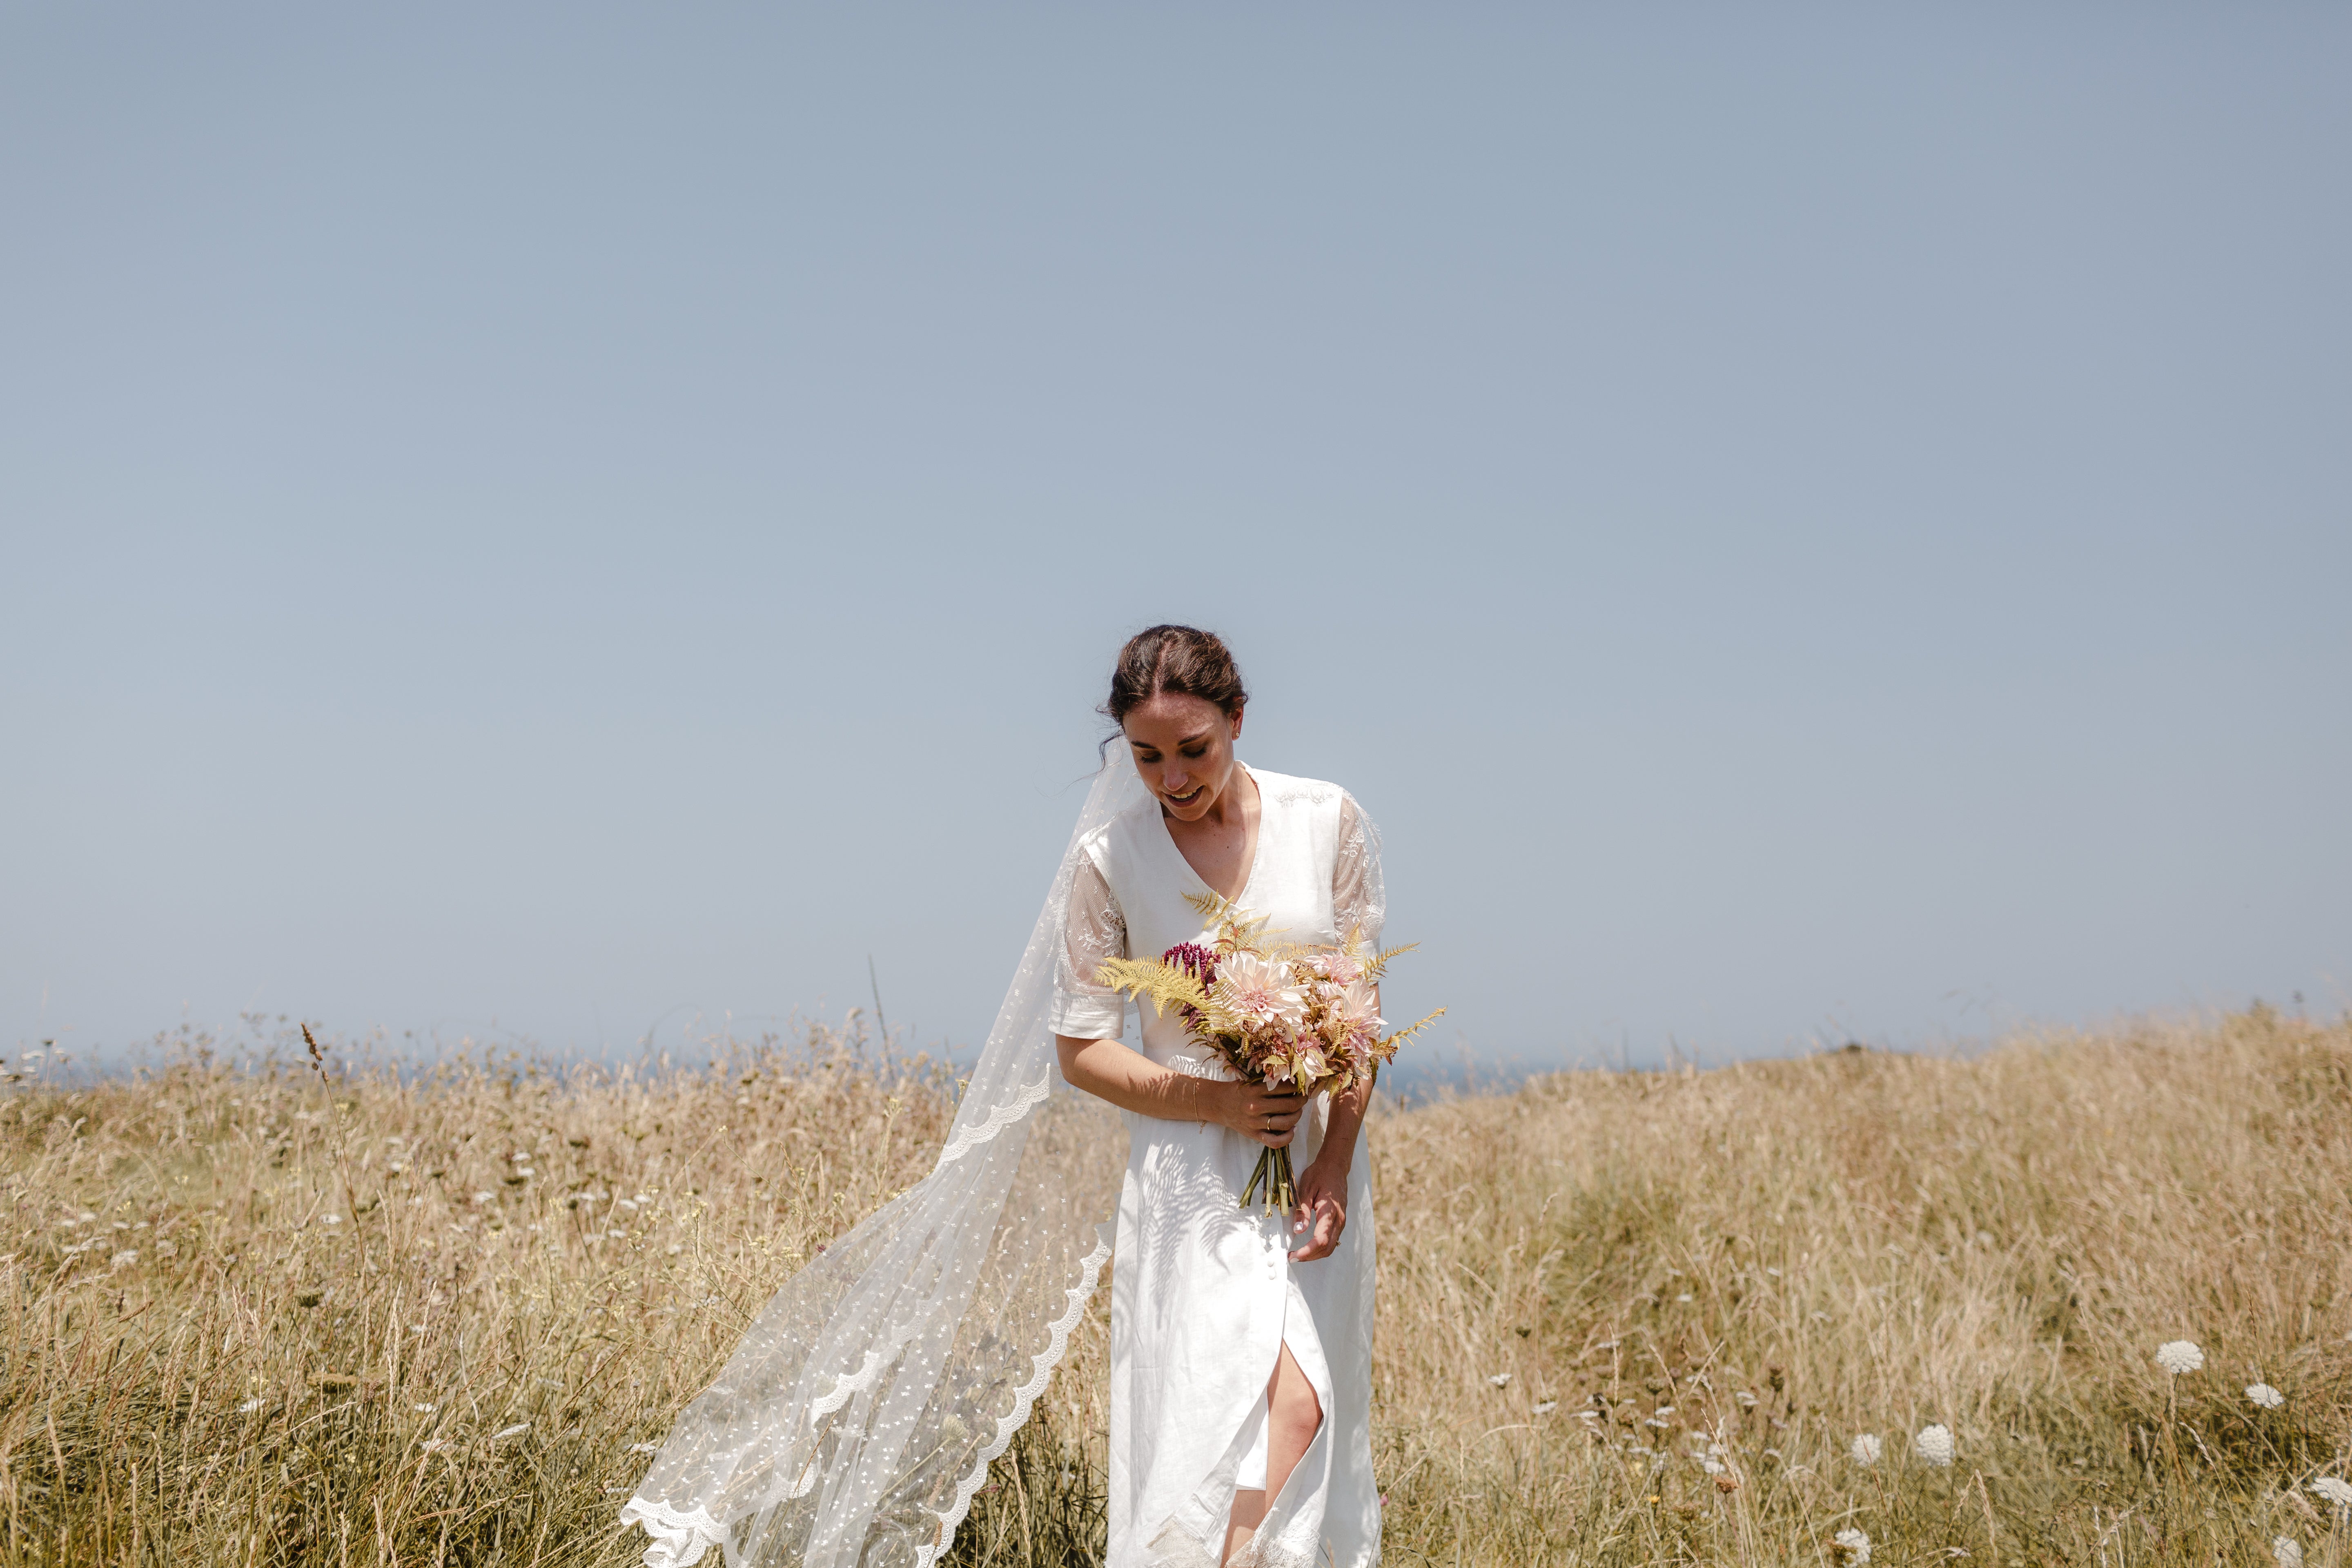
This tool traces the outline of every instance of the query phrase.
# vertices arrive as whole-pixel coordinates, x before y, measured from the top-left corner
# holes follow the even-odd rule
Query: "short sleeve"
[[[1076,1038],[1118,1038],[1123,1031],[1126,1003],[1118,990],[1097,984],[1094,977],[1104,960],[1128,956],[1126,921],[1105,879],[1092,859],[1081,855],[1065,910],[1062,947],[1057,961],[1055,995],[1048,1022],[1053,1033]]]
[[[1377,946],[1385,919],[1385,900],[1377,829],[1351,796],[1342,797],[1332,889],[1335,925],[1341,941],[1354,934]]]

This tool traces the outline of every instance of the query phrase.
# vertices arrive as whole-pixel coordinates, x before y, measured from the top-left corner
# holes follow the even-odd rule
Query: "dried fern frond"
[[[1446,1008],[1441,1007],[1408,1027],[1389,1036],[1379,1042],[1375,1048],[1381,1053],[1390,1053],[1398,1046],[1421,1031],[1444,1014]]]
[[[1222,922],[1233,909],[1233,901],[1212,890],[1203,894],[1185,892],[1181,896],[1199,912],[1204,920],[1213,922]]]
[[[1376,979],[1381,976],[1388,962],[1392,958],[1412,951],[1419,946],[1418,942],[1391,948],[1381,950],[1366,963],[1366,975]]]
[[[1160,960],[1113,959],[1104,962],[1096,972],[1096,984],[1111,986],[1139,1000],[1150,999],[1162,1016],[1171,1009],[1193,1008],[1207,1013],[1213,1007],[1207,991],[1192,973]]]

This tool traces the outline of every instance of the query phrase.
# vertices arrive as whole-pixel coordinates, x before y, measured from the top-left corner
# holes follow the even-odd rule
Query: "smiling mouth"
[[[1196,784],[1192,789],[1184,793],[1164,792],[1165,797],[1172,804],[1181,805],[1192,803],[1205,789],[1205,784]]]

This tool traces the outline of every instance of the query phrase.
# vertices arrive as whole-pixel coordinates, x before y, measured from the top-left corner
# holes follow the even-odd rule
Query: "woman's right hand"
[[[1216,1084],[1217,1094],[1212,1104],[1217,1121],[1270,1148],[1284,1148],[1293,1141],[1297,1122],[1307,1105],[1303,1097],[1294,1093],[1280,1093],[1249,1082],[1237,1081]]]

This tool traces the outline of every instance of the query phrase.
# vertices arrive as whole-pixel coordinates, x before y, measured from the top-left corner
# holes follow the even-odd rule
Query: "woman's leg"
[[[1313,1441],[1323,1416],[1314,1387],[1285,1344],[1267,1386],[1265,1489],[1235,1490],[1223,1560],[1230,1564],[1253,1537],[1273,1498],[1279,1496],[1288,1477]]]

